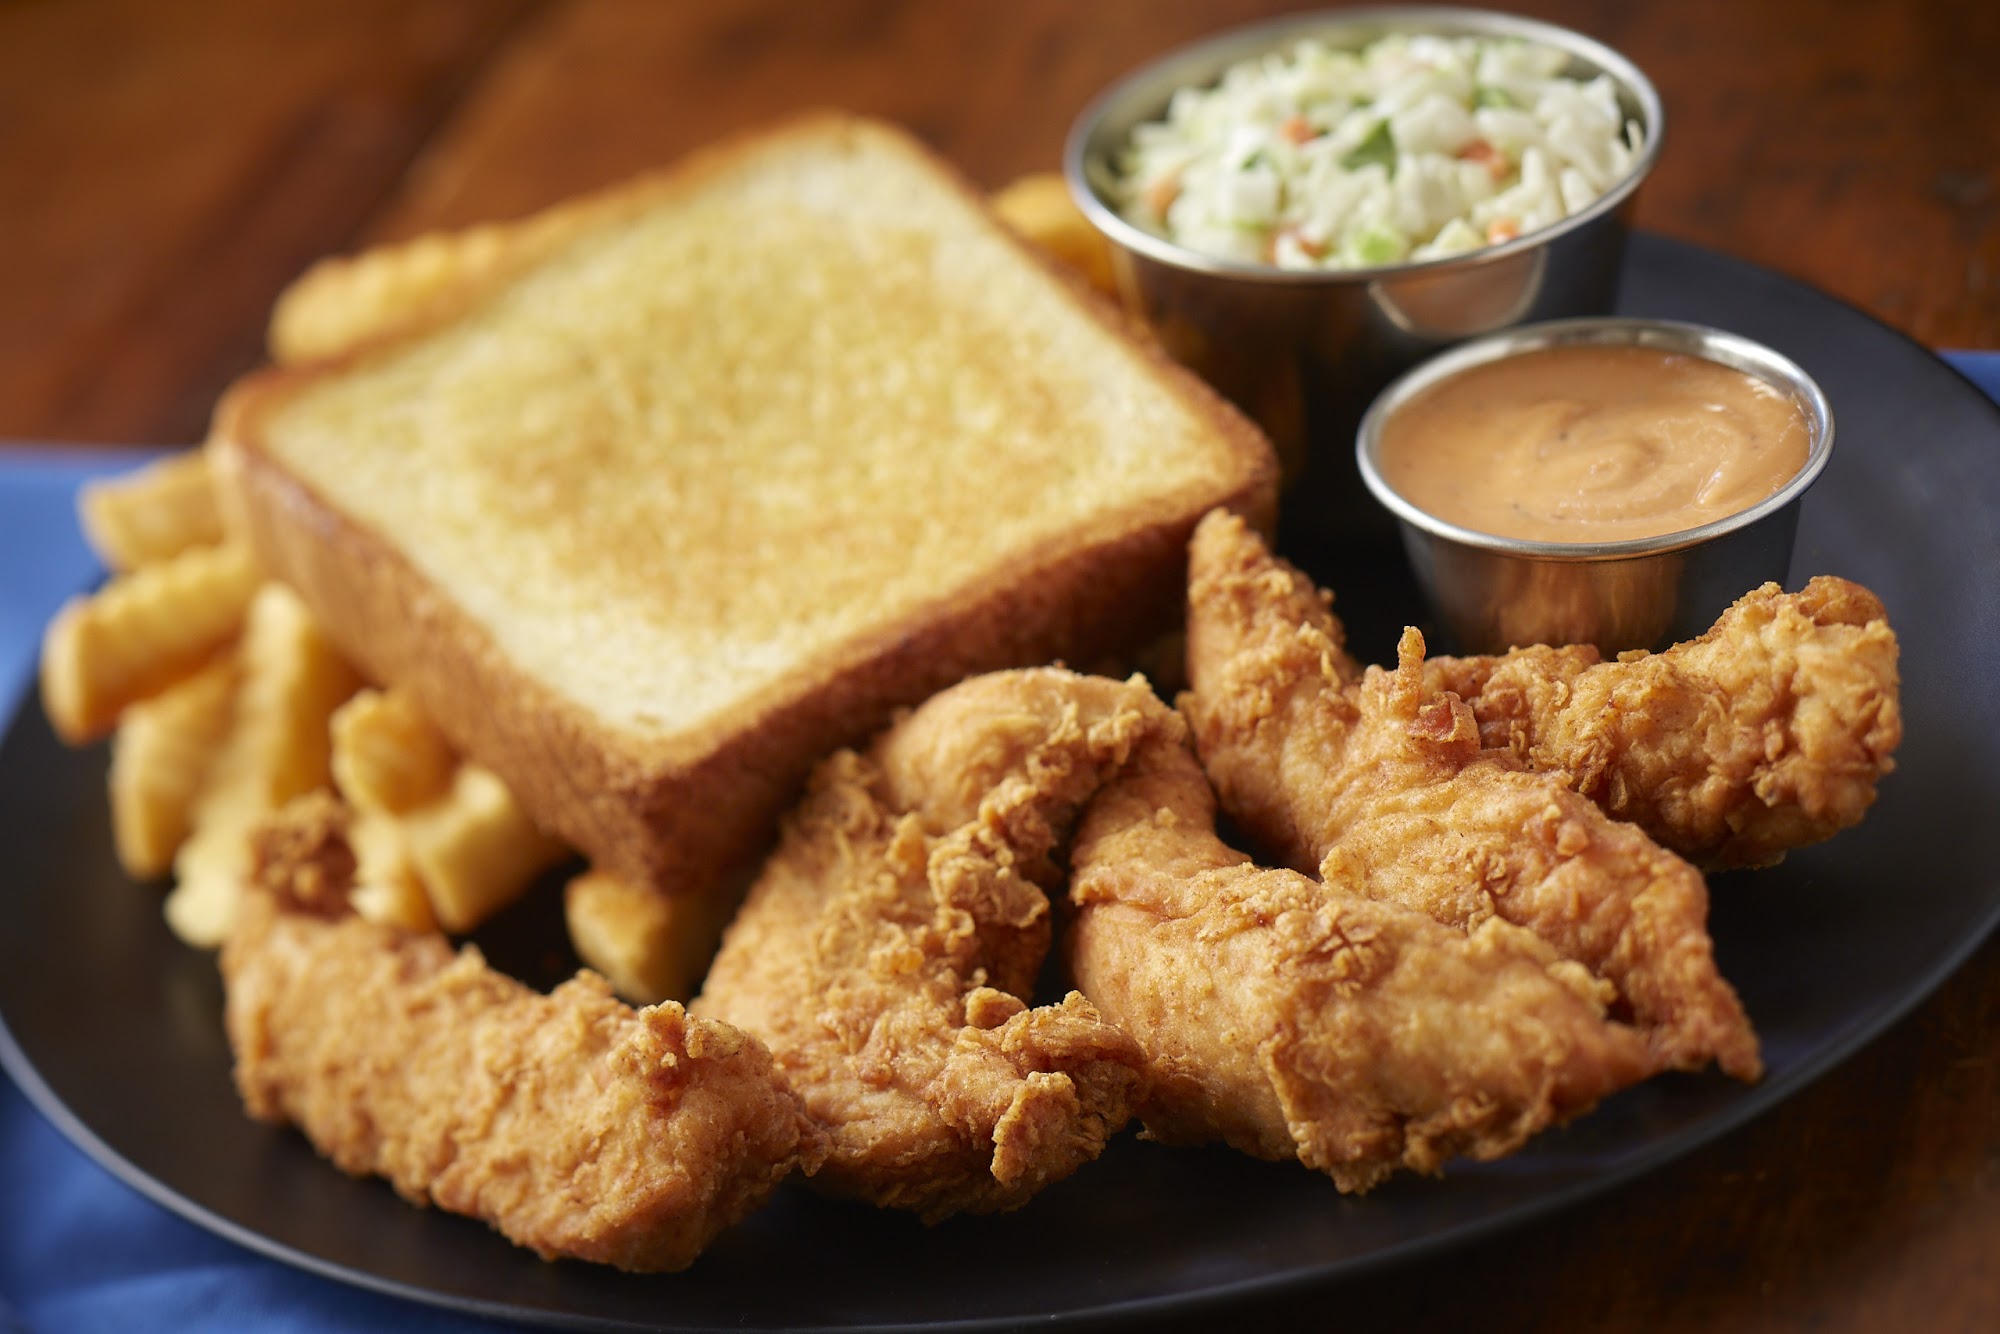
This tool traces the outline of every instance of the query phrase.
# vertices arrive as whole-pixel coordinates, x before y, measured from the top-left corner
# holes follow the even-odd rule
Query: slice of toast
[[[1016,241],[949,170],[897,129],[827,113],[714,148],[669,171],[542,216],[528,253],[469,282],[439,284],[405,328],[323,361],[253,374],[222,401],[210,441],[229,515],[274,574],[297,588],[338,644],[374,679],[407,687],[460,750],[502,775],[530,814],[616,876],[673,890],[701,890],[759,851],[813,761],[884,724],[890,713],[976,671],[1062,659],[1088,664],[1177,623],[1189,531],[1205,510],[1224,504],[1267,524],[1275,503],[1276,468],[1264,438],[1197,380],[1124,333],[1118,315]]]

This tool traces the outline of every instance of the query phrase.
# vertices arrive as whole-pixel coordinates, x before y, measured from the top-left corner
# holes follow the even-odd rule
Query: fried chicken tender
[[[692,1018],[670,1003],[637,1012],[615,1000],[604,980],[586,971],[545,996],[488,968],[475,947],[454,952],[441,935],[407,933],[351,915],[345,901],[354,874],[344,808],[322,793],[292,806],[257,838],[257,874],[221,956],[236,1083],[253,1117],[298,1125],[321,1152],[349,1174],[382,1174],[408,1200],[476,1217],[546,1258],[569,1256],[641,1271],[685,1269],[720,1231],[755,1209],[790,1171],[811,1171],[825,1153],[825,1143],[756,1040],[726,1024]]]
[[[1770,583],[1740,598],[1706,634],[1657,654],[1633,653],[1605,663],[1590,646],[1519,649],[1499,657],[1434,659],[1425,666],[1428,686],[1457,693],[1471,706],[1486,747],[1508,750],[1531,769],[1566,775],[1576,790],[1696,863],[1715,869],[1770,864],[1792,848],[1822,840],[1862,819],[1901,739],[1897,643],[1878,598],[1858,584],[1822,575],[1793,595]]]
[[[1075,842],[1071,898],[1080,911],[1064,936],[1070,964],[1085,993],[1147,1050],[1154,1078],[1141,1112],[1149,1135],[1171,1144],[1220,1140],[1260,1158],[1297,1160],[1332,1177],[1342,1191],[1366,1191],[1400,1166],[1435,1174],[1453,1155],[1492,1159],[1658,1069],[1644,1035],[1604,1016],[1606,987],[1530,932],[1490,916],[1467,933],[1397,903],[1366,899],[1292,871],[1259,868],[1220,841],[1210,787],[1184,743],[1149,742],[1133,765],[1092,801]]]
[[[1146,737],[1177,722],[1140,680],[1124,683],[1040,668],[976,678],[939,695],[885,733],[866,755],[842,751],[823,763],[724,941],[693,1012],[737,1025],[763,1039],[834,1146],[814,1185],[830,1193],[914,1211],[930,1222],[954,1213],[1010,1210],[1094,1157],[1126,1121],[1141,1087],[1144,1054],[1079,994],[1037,1009],[1025,1004],[1051,940],[1047,889],[1061,884],[1054,855],[1081,806]]]
[[[1191,547],[1189,674],[1193,689],[1180,700],[1223,808],[1251,838],[1284,863],[1370,898],[1397,902],[1468,929],[1494,916],[1527,928],[1610,983],[1665,1065],[1693,1069],[1712,1061],[1745,1080],[1761,1073],[1756,1038],[1731,987],[1718,975],[1706,926],[1708,894],[1699,872],[1630,825],[1613,820],[1555,776],[1527,772],[1507,755],[1483,751],[1471,711],[1457,696],[1425,690],[1422,636],[1406,630],[1394,672],[1371,667],[1357,677],[1325,597],[1233,516],[1217,513],[1203,520]]]

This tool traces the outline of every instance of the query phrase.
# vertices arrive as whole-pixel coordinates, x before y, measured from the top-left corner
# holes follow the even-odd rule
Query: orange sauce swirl
[[[1470,368],[1420,392],[1396,410],[1385,424],[1378,457],[1382,476],[1400,495],[1439,519],[1494,536],[1550,542],[1604,542],[1676,533],[1749,509],[1781,489],[1806,464],[1811,438],[1804,413],[1791,396],[1756,376],[1695,356],[1646,347],[1573,345],[1538,349]]]

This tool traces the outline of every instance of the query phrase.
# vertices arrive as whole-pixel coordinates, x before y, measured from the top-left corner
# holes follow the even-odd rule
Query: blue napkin
[[[34,1111],[10,1081],[0,1077],[0,1331],[259,1330],[328,1334],[338,1331],[488,1332],[502,1327],[341,1285],[263,1258],[177,1217],[123,1184],[74,1148]],[[8,717],[31,672],[42,626],[65,596],[97,578],[99,567],[76,531],[73,501],[78,484],[91,476],[127,468],[149,456],[127,452],[0,449],[0,717]],[[2000,352],[1945,354],[1950,363],[2000,402]]]
[[[2000,404],[2000,351],[1948,351],[1938,354],[1991,398]]]

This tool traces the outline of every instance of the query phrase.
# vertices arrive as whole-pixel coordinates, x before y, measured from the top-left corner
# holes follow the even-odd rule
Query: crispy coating
[[[641,1271],[683,1269],[721,1230],[755,1209],[793,1169],[812,1170],[825,1144],[758,1042],[726,1024],[694,1019],[670,1003],[637,1012],[615,1000],[604,980],[586,971],[545,996],[490,969],[473,947],[455,953],[441,935],[407,933],[353,916],[344,902],[354,872],[342,808],[323,796],[294,807],[257,839],[258,874],[221,956],[238,1089],[253,1117],[298,1125],[326,1157],[351,1175],[382,1174],[404,1198],[479,1218],[546,1258],[569,1256]]]
[[[1618,988],[1620,1003],[1649,1035],[1665,1065],[1695,1069],[1713,1060],[1734,1076],[1753,1079],[1761,1070],[1756,1040],[1733,989],[1717,973],[1706,925],[1708,892],[1699,872],[1630,825],[1613,820],[1555,776],[1527,772],[1505,755],[1482,753],[1477,725],[1461,699],[1424,688],[1421,636],[1406,630],[1395,671],[1370,668],[1357,677],[1334,632],[1327,599],[1234,517],[1216,513],[1202,523],[1191,549],[1189,669],[1193,690],[1180,701],[1224,810],[1279,861],[1370,898],[1395,901],[1466,928],[1496,916],[1525,927]]]
[[[978,677],[933,699],[880,738],[866,756],[842,751],[823,764],[727,936],[693,1011],[738,1025],[763,1039],[834,1146],[814,1185],[829,1192],[914,1211],[925,1219],[1014,1208],[1093,1157],[1128,1118],[1142,1080],[1143,1054],[1079,994],[1037,1009],[1024,1004],[1051,940],[1046,888],[1058,882],[1054,854],[1081,806],[1148,735],[1179,724],[1145,686],[1040,669]]]
[[[1093,800],[1076,840],[1071,896],[1079,911],[1065,938],[1071,967],[1084,991],[1147,1050],[1154,1078],[1142,1113],[1149,1135],[1170,1143],[1224,1142],[1261,1158],[1298,1160],[1331,1176],[1342,1191],[1366,1191],[1400,1166],[1435,1174],[1452,1155],[1492,1159],[1658,1069],[1644,1034],[1604,1017],[1604,986],[1528,931],[1491,916],[1468,933],[1396,903],[1366,899],[1293,871],[1258,868],[1216,837],[1214,798],[1193,756],[1181,743],[1150,742],[1134,765]]]
[[[1862,819],[1901,739],[1897,643],[1879,601],[1865,587],[1820,575],[1795,595],[1768,584],[1740,598],[1706,634],[1658,654],[1632,653],[1604,663],[1592,647],[1524,648],[1499,657],[1434,659],[1425,666],[1428,685],[1460,694],[1473,709],[1485,747],[1506,749],[1534,770],[1567,775],[1576,790],[1698,864],[1717,869],[1773,863],[1791,848],[1823,840]]]

